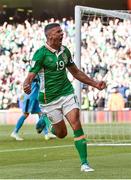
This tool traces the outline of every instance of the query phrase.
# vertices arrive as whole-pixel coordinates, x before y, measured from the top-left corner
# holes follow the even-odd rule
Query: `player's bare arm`
[[[82,83],[87,84],[100,90],[104,90],[102,89],[106,88],[106,83],[103,81],[96,81],[93,79],[87,76],[85,73],[78,69],[76,65],[73,65],[69,67],[68,68],[69,71],[73,76],[74,77],[81,82],[84,82]]]
[[[36,75],[35,73],[29,72],[23,84],[23,89],[26,94],[30,94],[31,92],[31,84]]]

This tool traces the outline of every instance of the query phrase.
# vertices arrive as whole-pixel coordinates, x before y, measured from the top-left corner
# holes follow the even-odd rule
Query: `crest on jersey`
[[[50,57],[48,57],[48,61],[51,62],[54,60]]]
[[[63,52],[62,57],[66,65],[68,62],[68,58],[65,52],[64,54]]]

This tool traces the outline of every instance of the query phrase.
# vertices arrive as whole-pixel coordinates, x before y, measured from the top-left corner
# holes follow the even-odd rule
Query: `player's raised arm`
[[[68,67],[69,72],[74,76],[72,77],[74,77],[81,82],[84,82],[82,83],[87,84],[100,90],[104,90],[102,89],[106,88],[106,83],[103,81],[96,81],[93,79],[87,76],[85,73],[78,69],[76,65],[75,64],[73,65]]]

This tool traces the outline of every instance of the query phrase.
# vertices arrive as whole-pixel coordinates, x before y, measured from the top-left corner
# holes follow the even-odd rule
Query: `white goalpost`
[[[87,126],[85,126],[85,131],[93,143],[105,145],[109,144],[124,145],[131,145],[131,110],[126,109],[119,113],[118,112],[117,118],[118,116],[118,121],[115,121],[111,118],[115,116],[114,115],[106,109],[104,109],[104,116],[106,116],[106,119],[102,121],[100,120],[101,116],[100,114],[98,123],[93,121],[94,116],[98,116],[98,112],[99,114],[101,113],[96,111],[98,110],[92,111],[90,112],[86,110],[84,116],[82,120]],[[83,36],[82,32],[82,28],[85,23],[85,30],[87,26],[88,31],[84,34],[86,41],[88,47],[88,41],[90,37],[88,37],[88,33],[91,34],[91,29],[90,27],[92,22],[96,19],[100,19],[99,20],[103,26],[101,31],[105,31],[107,29],[113,33],[114,31],[111,30],[112,27],[109,27],[110,20],[115,21],[118,23],[118,21],[123,23],[123,25],[126,21],[128,26],[127,28],[131,27],[131,15],[129,12],[117,10],[108,10],[89,7],[81,6],[76,6],[75,9],[75,53],[74,59],[77,66],[77,67],[81,69],[81,63],[82,61],[81,56],[83,51],[81,45]],[[75,80],[75,92],[78,97],[78,99],[81,105],[81,84],[79,81]],[[128,66],[128,61],[124,61],[130,69],[130,63]],[[131,37],[127,37],[128,39],[128,44],[131,39]],[[109,83],[108,80],[109,80],[107,75],[107,83]],[[121,119],[122,118],[126,120],[124,121],[119,119]],[[122,117],[119,116],[122,112]],[[131,49],[131,42],[129,48]],[[100,28],[99,25],[98,23],[98,28]],[[95,27],[94,29],[92,28],[95,32]],[[88,50],[87,52],[87,57],[88,55]],[[131,33],[128,35],[131,36]],[[103,46],[102,42],[102,38],[101,43]],[[95,44],[95,40],[93,43]],[[109,42],[109,46],[111,45]],[[107,48],[109,47],[105,47],[103,48]],[[88,59],[88,63],[90,63],[89,61]],[[110,71],[109,67],[108,70],[109,71]],[[119,29],[118,27],[117,32]],[[109,34],[106,35],[109,36]],[[111,61],[113,61],[112,58]],[[122,36],[122,31],[121,34]],[[109,39],[110,41],[110,36]],[[84,51],[86,50],[85,48]],[[113,74],[113,69],[112,72]],[[92,118],[90,119],[87,118]]]

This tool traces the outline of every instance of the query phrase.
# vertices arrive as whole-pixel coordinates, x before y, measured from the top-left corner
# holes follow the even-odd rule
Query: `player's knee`
[[[73,129],[76,130],[80,129],[81,128],[81,124],[80,121],[76,121],[76,122],[72,124]]]
[[[58,132],[57,133],[57,137],[62,139],[63,138],[67,136],[67,130],[66,129]]]

